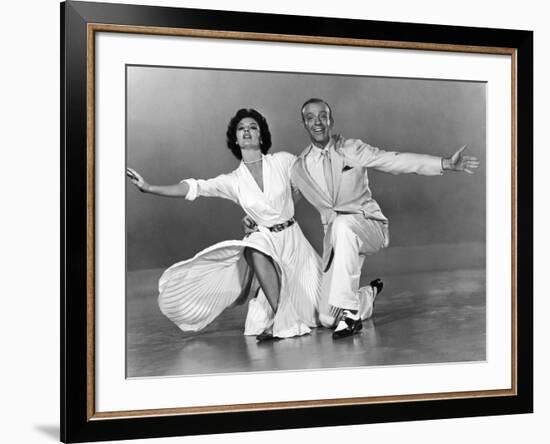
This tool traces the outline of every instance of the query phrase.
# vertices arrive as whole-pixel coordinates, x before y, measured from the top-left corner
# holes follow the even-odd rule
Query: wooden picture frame
[[[533,334],[532,269],[533,35],[530,31],[476,28],[233,12],[78,2],[61,3],[61,92],[61,212],[61,439],[65,442],[75,442],[297,428],[533,412]],[[510,189],[506,191],[511,203],[511,284],[511,339],[510,388],[382,396],[364,396],[278,402],[245,403],[174,408],[128,409],[105,412],[96,409],[96,249],[96,145],[95,61],[97,33],[149,36],[179,36],[195,38],[348,47],[357,47],[472,54],[500,55],[511,58],[511,142]]]

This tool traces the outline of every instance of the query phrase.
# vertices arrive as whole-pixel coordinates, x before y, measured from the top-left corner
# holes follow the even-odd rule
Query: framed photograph
[[[522,31],[81,2],[61,3],[62,64],[61,431],[63,442],[75,442],[341,425],[532,412],[533,401],[532,372],[532,31]]]

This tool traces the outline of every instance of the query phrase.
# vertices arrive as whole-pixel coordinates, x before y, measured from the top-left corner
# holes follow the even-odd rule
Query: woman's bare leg
[[[245,248],[245,257],[249,265],[253,270],[257,277],[261,287],[274,313],[277,311],[280,292],[280,280],[274,264],[269,257],[257,250],[250,248]]]

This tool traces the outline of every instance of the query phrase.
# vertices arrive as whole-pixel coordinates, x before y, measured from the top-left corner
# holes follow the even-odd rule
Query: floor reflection
[[[377,301],[374,316],[364,323],[362,333],[348,338],[333,341],[330,329],[314,329],[310,335],[297,338],[257,343],[254,337],[242,336],[246,305],[229,309],[203,331],[198,333],[183,333],[159,312],[156,300],[156,284],[161,271],[148,271],[129,274],[127,308],[127,377],[136,377],[310,369],[473,361],[485,360],[485,270],[459,270],[450,272],[420,273],[385,277],[385,290]]]

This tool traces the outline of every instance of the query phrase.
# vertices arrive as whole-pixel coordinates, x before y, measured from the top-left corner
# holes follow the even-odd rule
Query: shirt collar
[[[310,143],[309,149],[307,153],[307,156],[311,157],[312,160],[320,160],[325,152],[329,149],[332,142],[332,137],[323,149],[316,146],[312,143]]]

